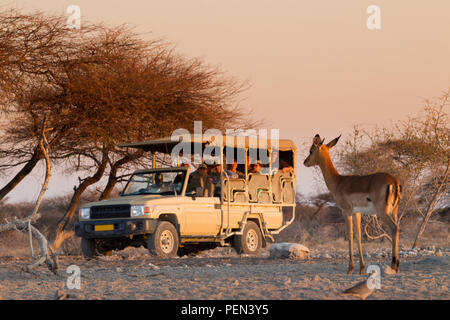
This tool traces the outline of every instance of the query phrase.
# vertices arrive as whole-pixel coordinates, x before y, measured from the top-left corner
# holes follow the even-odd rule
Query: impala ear
[[[330,148],[334,147],[337,143],[341,136],[340,134],[339,136],[331,141],[327,144],[327,147]]]
[[[319,146],[323,143],[323,139],[322,141],[319,134],[316,134],[314,138],[313,139],[313,144],[317,146]]]

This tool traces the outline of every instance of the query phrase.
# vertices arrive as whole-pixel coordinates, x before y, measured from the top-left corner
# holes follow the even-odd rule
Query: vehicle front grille
[[[91,219],[96,219],[119,218],[123,218],[130,217],[131,206],[129,205],[109,205],[105,206],[95,206],[91,207],[91,210],[90,215]]]

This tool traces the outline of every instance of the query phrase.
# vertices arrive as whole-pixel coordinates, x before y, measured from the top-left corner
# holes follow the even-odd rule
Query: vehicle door
[[[185,197],[185,200],[183,204],[184,218],[184,228],[182,235],[189,236],[216,236],[219,232],[222,221],[222,213],[220,209],[220,198],[216,197]]]

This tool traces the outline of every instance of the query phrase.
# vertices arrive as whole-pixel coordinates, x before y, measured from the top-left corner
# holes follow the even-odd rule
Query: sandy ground
[[[348,262],[344,254],[313,253],[311,258],[305,261],[299,261],[287,259],[271,259],[267,248],[257,257],[239,256],[230,248],[219,248],[202,253],[196,256],[171,259],[160,259],[149,256],[144,248],[128,248],[109,256],[104,256],[94,260],[87,260],[78,256],[70,256],[60,257],[60,270],[56,276],[42,266],[31,273],[22,271],[22,267],[29,263],[29,259],[22,259],[7,257],[0,258],[0,298],[5,299],[51,299],[66,294],[68,299],[230,299],[234,300],[259,299],[359,299],[354,297],[342,296],[341,291],[368,277],[358,275],[359,265],[357,256],[354,275],[346,275]],[[430,251],[414,255],[404,256],[401,261],[400,274],[392,275],[382,273],[380,288],[366,299],[450,299],[449,289],[450,285],[450,249],[444,249],[437,254]],[[66,272],[68,265],[77,265],[80,269],[80,289],[68,289],[67,280],[69,276]],[[389,259],[374,251],[366,261],[366,266],[373,264],[379,265],[383,271]]]

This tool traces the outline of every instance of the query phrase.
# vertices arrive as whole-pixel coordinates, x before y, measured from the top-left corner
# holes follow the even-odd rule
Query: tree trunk
[[[20,171],[12,178],[8,184],[3,187],[0,191],[0,201],[19,184],[35,167],[39,161],[43,158],[43,154],[39,148],[36,148],[31,158],[30,159]]]
[[[117,175],[118,167],[112,165],[109,176],[108,181],[102,193],[99,198],[99,200],[104,200],[109,198],[112,191],[117,183]]]
[[[65,214],[62,219],[58,222],[58,226],[57,231],[55,238],[51,246],[55,252],[59,249],[63,242],[74,234],[74,230],[66,230],[67,226],[72,219],[82,195],[87,188],[92,185],[98,182],[102,177],[105,171],[107,164],[107,156],[105,153],[102,157],[102,160],[94,175],[83,180],[80,184],[75,190],[72,198],[68,208]]]
[[[412,249],[416,248],[425,229],[431,215],[434,211],[431,211],[427,213],[422,222],[417,233],[413,244]]]
[[[47,118],[46,116],[42,128],[41,139],[39,145],[40,156],[45,158],[46,166],[46,172],[44,182],[32,213],[26,219],[17,219],[15,216],[12,222],[7,222],[6,224],[0,225],[0,232],[12,230],[24,231],[28,230],[30,237],[30,244],[32,264],[25,267],[24,270],[29,271],[34,268],[41,265],[45,262],[50,270],[56,274],[58,267],[58,258],[50,248],[50,254],[48,244],[46,237],[36,228],[32,224],[40,218],[40,214],[38,212],[45,193],[46,193],[51,176],[52,167],[48,153],[49,145],[45,135]],[[32,246],[32,236],[38,240],[40,248],[41,256],[36,262],[34,262]]]

